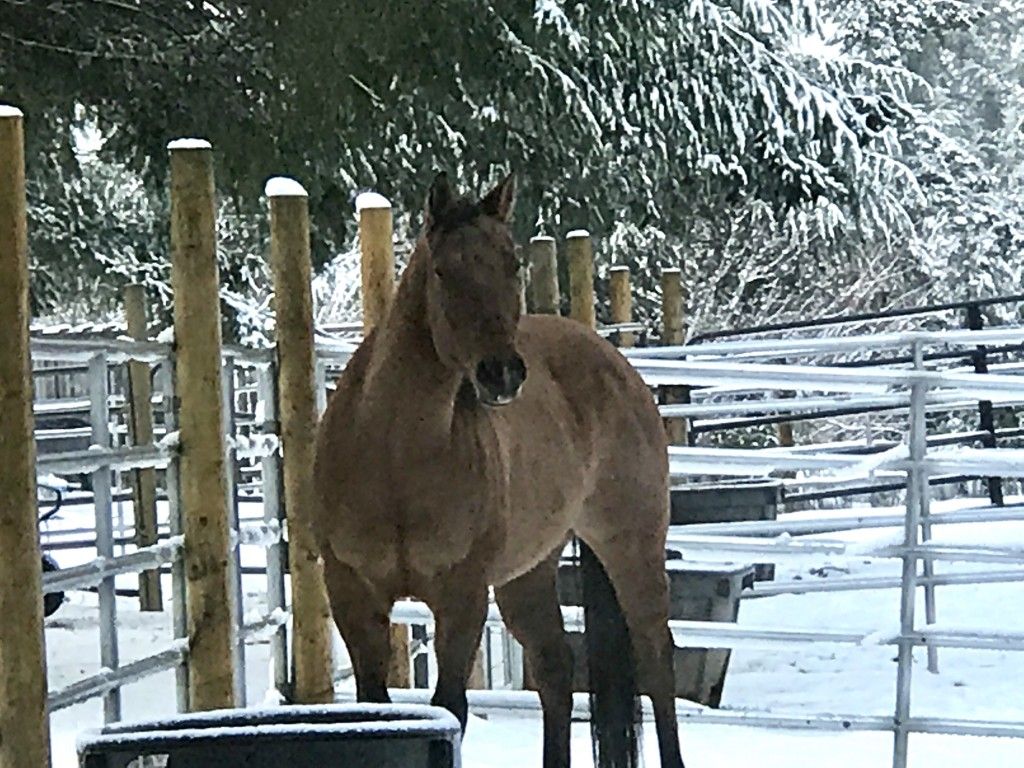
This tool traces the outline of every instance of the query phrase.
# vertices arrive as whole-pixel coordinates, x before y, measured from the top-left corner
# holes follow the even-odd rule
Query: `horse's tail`
[[[600,768],[634,768],[639,765],[638,752],[638,738],[640,718],[640,705],[633,651],[629,632],[612,584],[603,566],[593,551],[580,540],[579,548],[590,695],[590,722],[595,767]]]

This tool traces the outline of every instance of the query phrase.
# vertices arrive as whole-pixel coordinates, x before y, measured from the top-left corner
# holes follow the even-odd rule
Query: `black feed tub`
[[[460,768],[460,725],[447,710],[431,706],[407,705],[330,704],[277,707],[270,709],[232,709],[190,714],[155,721],[112,724],[80,735],[77,744],[80,768],[294,768]]]

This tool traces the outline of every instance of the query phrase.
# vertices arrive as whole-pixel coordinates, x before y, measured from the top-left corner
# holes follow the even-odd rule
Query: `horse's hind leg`
[[[544,715],[544,743],[543,768],[568,768],[572,702],[571,680],[572,668],[572,654],[565,635],[556,589],[556,576],[560,547],[553,555],[530,571],[495,591],[504,622],[515,638],[522,644],[526,658],[538,687]]]
[[[592,526],[578,532],[601,562],[613,586],[630,633],[640,689],[649,693],[654,711],[662,768],[683,768],[681,755],[675,705],[674,646],[668,624],[669,602],[668,583],[665,571],[665,529],[660,523],[663,513],[651,514],[649,522],[643,514],[623,515],[623,510],[636,510],[638,505],[636,496],[610,510],[603,520],[617,520],[617,524],[605,530]]]
[[[324,574],[333,617],[351,658],[356,679],[357,699],[363,702],[386,703],[390,701],[386,683],[390,652],[389,616],[392,601],[354,569],[342,563],[329,553],[324,552]]]

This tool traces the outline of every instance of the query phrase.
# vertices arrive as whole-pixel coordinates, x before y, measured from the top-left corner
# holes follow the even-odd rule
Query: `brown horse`
[[[443,173],[429,190],[423,229],[389,312],[351,358],[324,415],[317,442],[315,531],[322,550],[332,612],[351,656],[360,701],[388,702],[389,612],[396,598],[415,596],[431,607],[436,624],[437,685],[432,701],[451,710],[466,727],[466,685],[485,622],[491,585],[505,623],[523,647],[544,708],[544,768],[569,766],[572,660],[555,591],[559,556],[573,535],[581,539],[584,605],[589,653],[592,731],[599,766],[631,766],[637,761],[638,689],[652,698],[662,766],[681,768],[673,683],[673,644],[667,624],[668,592],[664,563],[668,510],[666,437],[653,398],[641,378],[615,348],[582,324],[555,316],[520,316],[517,266],[508,225],[515,193],[511,175],[479,201],[454,197]]]

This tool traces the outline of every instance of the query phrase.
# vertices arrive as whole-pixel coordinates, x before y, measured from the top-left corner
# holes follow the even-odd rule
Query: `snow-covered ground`
[[[723,708],[731,710],[891,715],[895,696],[895,647],[806,644],[734,650],[723,697]],[[733,726],[686,724],[680,729],[689,768],[724,768],[757,765],[762,768],[858,768],[889,765],[893,738],[887,733],[782,731]],[[942,649],[939,675],[926,671],[924,650],[915,653],[913,715],[1024,721],[1024,653]],[[899,612],[899,590],[823,593],[744,600],[739,624],[793,628],[896,632]],[[76,592],[46,624],[50,690],[60,688],[100,669],[95,593]],[[540,764],[541,726],[537,717],[495,716],[472,718],[463,747],[466,768],[515,768]],[[941,626],[1024,632],[1024,584],[1016,583],[938,588],[938,618]],[[971,762],[989,766],[1024,765],[1024,740],[915,735],[911,737],[911,765],[917,768],[959,767]],[[118,599],[121,663],[161,650],[170,639],[170,613],[140,614],[133,598]],[[845,575],[898,575],[899,563],[850,555],[827,559],[791,561],[778,566],[776,580],[835,578]],[[55,713],[52,718],[54,767],[76,766],[74,743],[78,731],[101,724],[102,710],[98,699]],[[123,689],[124,716],[130,720],[174,713],[173,673],[164,673]],[[937,541],[1024,545],[1023,522],[937,526]],[[246,674],[249,704],[263,704],[268,687],[268,645],[248,645]],[[864,545],[893,541],[900,533],[892,528],[820,536]],[[591,766],[589,735],[585,724],[578,724],[573,731],[574,766]],[[263,601],[261,577],[245,578],[246,611],[259,610]],[[998,566],[939,563],[936,570],[941,573],[978,569],[991,570]],[[653,727],[644,729],[647,765],[657,765]],[[91,559],[92,552],[57,552],[63,566]],[[59,525],[80,525],[81,513],[70,512]],[[246,548],[245,561],[259,562],[260,549]],[[964,506],[964,501],[935,503],[936,509]],[[134,576],[119,577],[118,586],[133,586]],[[254,505],[244,505],[243,516],[254,516]],[[810,573],[826,565],[826,577]],[[923,622],[923,605],[918,605],[919,624]]]

